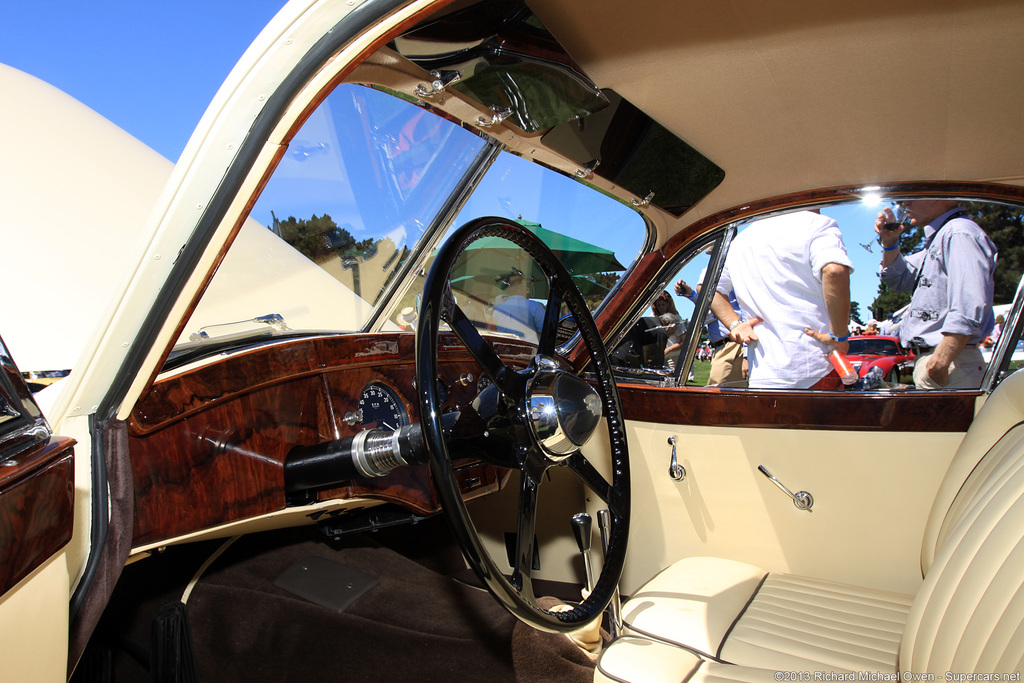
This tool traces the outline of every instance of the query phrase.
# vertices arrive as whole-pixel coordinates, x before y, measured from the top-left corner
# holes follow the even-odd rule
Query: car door
[[[64,680],[67,676],[68,610],[70,585],[64,550],[73,532],[74,461],[74,440],[52,435],[49,427],[2,340],[0,338],[0,655],[6,680]]]
[[[842,392],[705,387],[700,379],[670,386],[627,372],[619,373],[623,408],[628,419],[634,504],[631,528],[631,550],[622,582],[625,592],[680,557],[699,555],[729,557],[767,568],[911,593],[921,581],[920,554],[926,520],[942,477],[987,393],[981,390],[915,391],[910,387]],[[698,284],[701,270],[712,271],[704,285],[714,288],[716,256],[729,246],[724,232],[710,262],[704,256],[713,240],[689,249],[691,266],[676,262],[655,279],[669,291],[680,276]],[[704,297],[694,308],[679,308],[682,316],[704,321]],[[798,507],[790,494],[808,493],[809,508]],[[674,478],[669,470],[673,458],[682,468]],[[691,337],[693,355],[699,341]]]

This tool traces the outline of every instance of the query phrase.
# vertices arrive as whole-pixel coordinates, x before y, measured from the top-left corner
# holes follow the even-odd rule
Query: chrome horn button
[[[573,374],[559,370],[554,360],[539,355],[535,360],[538,369],[527,385],[527,414],[530,427],[545,456],[553,462],[560,462],[587,443],[598,427],[602,416],[602,405],[599,395],[589,383]]]

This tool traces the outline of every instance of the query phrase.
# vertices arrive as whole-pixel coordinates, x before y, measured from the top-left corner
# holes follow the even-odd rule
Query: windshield
[[[419,306],[419,293],[434,250],[427,247],[438,230],[450,231],[475,217],[492,216],[513,220],[535,232],[570,269],[592,308],[596,308],[647,243],[647,226],[638,212],[578,180],[504,152],[497,155],[486,139],[431,111],[380,88],[343,84],[324,100],[292,140],[174,349],[167,367],[250,343],[300,332],[338,332],[362,330],[378,318],[386,329],[409,329]],[[479,322],[490,330],[514,333],[508,326],[493,325],[492,308],[508,296],[506,278],[517,271],[532,282],[532,267],[511,243],[504,248],[483,240],[473,246],[473,258],[454,275],[453,289],[480,304]],[[532,285],[527,297],[544,301],[546,286]]]
[[[855,338],[849,340],[849,348],[848,355],[877,355],[882,356],[893,355],[899,355],[899,349],[895,341],[884,339],[873,339]]]
[[[596,310],[639,253],[646,238],[646,226],[635,211],[584,184],[503,151],[489,169],[451,225],[449,232],[475,218],[498,217],[522,225],[539,237],[572,273],[574,282],[592,310]],[[532,341],[536,338],[529,325],[503,323],[494,319],[495,307],[500,311],[518,301],[524,310],[528,307],[519,297],[543,304],[548,294],[547,282],[538,265],[520,247],[499,237],[485,237],[471,244],[463,254],[452,275],[452,288],[468,316],[483,329],[514,334]],[[418,310],[424,277],[420,276],[394,307],[388,318],[402,327],[408,327],[409,312]],[[536,306],[530,306],[535,310],[534,319],[543,318]],[[518,283],[524,283],[525,291],[519,291]]]

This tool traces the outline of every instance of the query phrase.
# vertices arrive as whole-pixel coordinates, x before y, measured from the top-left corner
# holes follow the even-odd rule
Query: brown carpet
[[[187,607],[199,677],[202,683],[342,681],[434,682],[471,681],[536,683],[592,681],[594,665],[562,635],[540,633],[519,623],[485,591],[450,578],[462,564],[442,519],[385,533],[346,536],[340,541],[329,541],[314,529],[296,529],[245,536],[234,543],[211,565],[193,591]],[[194,547],[171,548],[164,554],[127,567],[126,578],[134,583],[119,587],[121,602],[110,607],[101,637],[127,651],[127,643],[147,644],[148,621],[160,603],[179,597],[182,586],[221,542]],[[373,577],[377,583],[341,612],[315,604],[273,583],[298,561],[317,556]],[[146,653],[140,650],[133,658],[115,653],[114,681],[151,681],[145,669]]]
[[[240,538],[208,571],[191,596],[188,607],[201,681],[283,682],[321,679],[353,681],[515,681],[510,644],[514,621],[488,594],[450,579],[371,541],[337,548],[318,540],[293,541],[269,550],[263,537]],[[274,585],[274,581],[293,564],[307,557],[323,557],[376,578],[378,583],[342,613],[316,605]]]

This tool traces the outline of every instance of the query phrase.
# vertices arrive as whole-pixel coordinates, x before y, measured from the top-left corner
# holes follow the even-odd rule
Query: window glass
[[[873,227],[879,210],[898,207],[894,202],[869,204],[859,202],[823,207],[819,213],[795,212],[739,225],[718,288],[731,284],[737,317],[747,319],[762,315],[766,320],[752,327],[759,340],[745,347],[749,367],[760,365],[748,379],[731,374],[737,351],[714,316],[705,322],[688,384],[775,389],[785,388],[847,390],[915,390],[914,365],[933,353],[932,345],[945,336],[921,324],[933,322],[947,310],[932,312],[928,304],[909,306],[914,286],[939,290],[939,279],[926,270],[883,285],[879,272],[884,250]],[[978,389],[997,340],[988,329],[998,315],[1007,316],[1021,276],[1020,252],[1024,245],[1021,208],[999,204],[952,200],[942,211],[982,228],[976,240],[980,252],[997,248],[999,255],[993,272],[985,274],[974,250],[957,236],[946,260],[950,279],[944,284],[952,308],[970,306],[966,291],[974,289],[992,308],[978,307],[964,318],[978,319],[960,362],[980,368],[958,388]],[[853,372],[850,385],[818,383],[834,367],[827,357],[833,347],[809,337],[803,328],[827,335],[833,326],[825,302],[822,264],[838,261],[850,266],[849,348],[846,355]],[[682,318],[691,317],[699,298],[697,291],[709,258],[692,259],[675,271],[668,287]],[[949,221],[950,229],[929,241],[930,232],[915,220],[906,226],[900,241],[901,260],[911,264],[923,259],[926,246],[932,260],[939,257],[940,240],[972,229]],[[673,285],[680,281],[684,283],[677,293]],[[957,271],[962,282],[952,282]]]
[[[981,351],[986,363],[991,363],[996,356],[996,352],[1000,350],[1003,355],[997,378],[1000,380],[1024,367],[1024,336],[1021,329],[1023,323],[1018,323],[1015,330],[1013,324],[1012,311],[1013,305],[1008,304],[994,306],[995,322],[992,332],[981,346]]]
[[[363,328],[391,283],[400,277],[409,257],[442,208],[479,158],[487,143],[482,138],[407,101],[376,89],[355,85],[341,85],[313,113],[292,140],[184,332],[171,358],[203,353],[202,347],[292,330],[355,330]]]
[[[674,283],[688,279],[699,291],[708,260],[707,254],[712,251],[714,241],[707,241],[688,252],[690,257],[677,270],[667,289],[657,290],[652,301],[642,310],[638,319],[624,329],[609,356],[620,378],[629,381],[638,381],[663,385],[674,385],[683,372],[691,333],[706,341],[704,325],[695,323],[698,294],[687,284],[679,286],[681,291],[689,297],[674,293]],[[695,362],[689,370],[684,382],[706,384],[706,368]],[[699,351],[696,359],[703,358]]]
[[[475,217],[496,216],[519,222],[539,236],[571,271],[592,308],[596,308],[648,242],[647,225],[637,211],[582,182],[502,151],[495,159],[486,139],[392,92],[347,83],[334,90],[306,121],[287,148],[164,367],[169,370],[215,353],[287,335],[364,329],[391,293],[395,294],[383,323],[384,329],[411,329],[415,324],[424,277],[432,256],[424,246],[438,228],[450,231]],[[512,244],[495,244],[496,237],[475,243],[454,275],[453,290],[478,326],[495,332],[530,337],[529,328],[516,321],[523,311],[544,305],[548,289],[528,256]],[[453,206],[461,210],[449,226],[442,223]],[[426,263],[412,264],[416,255],[424,255]]]
[[[452,223],[449,232],[474,219],[493,216],[516,222],[536,234],[568,269],[592,311],[596,309],[640,253],[648,238],[646,224],[637,211],[586,184],[506,152],[501,152]],[[452,277],[452,287],[460,306],[478,327],[497,333],[507,333],[536,341],[536,321],[542,318],[548,292],[546,279],[532,258],[517,246],[499,237],[485,237],[471,244],[462,255]],[[421,274],[392,311],[389,319],[402,327],[418,307],[424,279]]]

